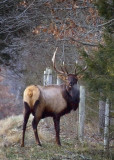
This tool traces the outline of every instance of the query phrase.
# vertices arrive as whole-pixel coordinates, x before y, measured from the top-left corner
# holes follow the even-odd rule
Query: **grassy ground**
[[[62,145],[63,146],[59,147],[54,143],[54,135],[52,130],[52,132],[47,130],[43,131],[41,129],[39,134],[42,142],[42,147],[36,145],[34,138],[33,132],[31,128],[31,119],[28,125],[25,140],[25,147],[21,148],[20,145],[21,136],[22,130],[22,116],[14,116],[16,117],[11,117],[4,120],[0,121],[0,160],[69,160],[113,160],[114,157],[112,157],[113,152],[111,150],[110,154],[103,153],[103,146],[96,143],[94,146],[92,143],[85,142],[82,146],[76,138],[70,138],[61,133],[61,141]],[[41,133],[43,134],[41,137]],[[44,129],[44,124],[43,127]],[[42,138],[45,137],[44,139]]]
[[[62,140],[62,147],[57,147],[55,144],[51,143],[47,142],[49,143],[44,142],[42,147],[37,146],[36,144],[28,145],[27,145],[23,148],[20,147],[20,144],[10,145],[12,146],[4,147],[2,149],[2,154],[4,154],[5,155],[1,155],[1,160],[9,159],[7,160],[65,160],[69,159],[74,160],[108,160],[113,158],[109,157],[109,158],[103,153],[102,149],[94,148],[90,148],[87,146],[80,147],[77,149],[74,144],[75,144],[74,142]]]

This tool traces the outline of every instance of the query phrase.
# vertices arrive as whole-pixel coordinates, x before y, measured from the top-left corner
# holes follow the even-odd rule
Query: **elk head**
[[[73,88],[71,87],[74,86],[76,83],[77,85],[78,77],[79,73],[80,73],[86,70],[87,68],[87,66],[83,67],[85,68],[81,70],[82,71],[76,72],[77,68],[75,65],[75,73],[73,74],[69,74],[67,69],[65,65],[64,66],[64,61],[63,64],[61,67],[61,70],[57,69],[55,62],[55,58],[57,51],[58,48],[57,47],[54,53],[52,58],[53,66],[53,67],[55,70],[59,75],[60,79],[61,79],[66,82],[66,83],[69,88]]]

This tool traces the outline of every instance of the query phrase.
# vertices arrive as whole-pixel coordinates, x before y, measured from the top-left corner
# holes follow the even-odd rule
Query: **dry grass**
[[[23,115],[19,115],[17,116],[12,116],[7,118],[0,121],[0,146],[6,146],[13,145],[13,144],[21,142],[22,131]],[[49,141],[53,141],[54,137],[54,132],[53,130],[49,130],[49,129],[44,122],[40,122],[38,130],[39,136],[40,139],[42,140]],[[34,136],[31,124],[32,122],[33,117],[31,115],[30,117],[27,125],[26,136],[25,141],[28,141],[28,143],[35,143],[33,142],[34,140]]]
[[[53,123],[50,119],[46,119],[44,122],[40,122],[39,127],[38,125],[39,136],[42,142],[43,147],[39,147],[36,145],[34,136],[31,124],[33,118],[31,115],[28,123],[27,128],[25,139],[25,147],[23,148],[20,147],[20,143],[22,134],[22,129],[23,115],[18,115],[20,116],[12,116],[0,121],[0,160],[26,160],[30,159],[35,160],[54,160],[52,159],[58,160],[62,160],[73,159],[80,160],[84,159],[93,160],[91,159],[98,160],[112,160],[111,155],[108,159],[103,152],[103,150],[102,146],[97,144],[97,140],[95,143],[95,138],[92,136],[89,141],[87,141],[82,145],[81,146],[78,140],[76,140],[76,136],[75,129],[73,131],[72,128],[73,127],[77,124],[73,124],[72,121],[69,116],[67,117],[67,116],[61,119],[61,137],[62,147],[60,148],[56,146],[53,142],[54,140],[55,142],[55,134],[54,130]],[[89,123],[88,128],[88,130],[86,125],[86,136],[88,135],[89,136],[87,131],[91,129],[91,133],[96,131],[93,132],[92,125],[91,127]],[[67,118],[69,122],[67,124]],[[93,142],[94,140],[94,144],[93,146]]]
[[[21,131],[20,129],[22,124],[22,115],[18,115],[20,116],[12,116],[10,117],[0,121],[0,137],[2,137],[2,139],[0,139],[0,145],[5,146],[12,145],[10,144],[18,143],[20,141],[20,137]]]
[[[0,121],[0,135],[7,133],[11,130],[9,129],[13,129],[15,126],[20,127],[21,124],[22,126],[22,122],[23,118],[22,115],[18,115],[20,116],[12,116],[7,118]]]

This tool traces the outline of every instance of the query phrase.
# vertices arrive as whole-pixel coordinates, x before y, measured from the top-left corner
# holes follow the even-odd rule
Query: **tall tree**
[[[99,44],[98,48],[91,53],[88,53],[90,52],[84,50],[82,53],[82,55],[88,66],[88,70],[85,73],[84,77],[87,83],[89,90],[92,94],[96,95],[94,94],[96,93],[98,100],[100,97],[99,106],[99,113],[100,131],[103,131],[105,115],[105,105],[104,100],[105,102],[106,98],[110,101],[110,105],[114,103],[114,83],[113,85],[114,79],[114,31],[114,13],[113,15],[114,7],[114,1],[112,0],[97,0],[96,3],[99,13],[100,16],[104,17],[104,23],[102,24],[103,28],[104,35],[102,40],[102,44]]]
[[[109,99],[113,100],[114,96],[113,98],[114,85],[113,87],[114,73],[114,43],[113,36],[112,38],[109,34],[104,37],[104,45],[99,45],[98,50],[93,52],[90,56],[85,50],[82,54],[87,64],[88,68],[89,69],[85,72],[85,76],[84,77],[87,81],[89,87],[91,91],[96,92],[100,94],[102,92],[104,97],[108,97]]]

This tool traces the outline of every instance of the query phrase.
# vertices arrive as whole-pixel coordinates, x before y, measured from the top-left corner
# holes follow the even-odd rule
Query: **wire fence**
[[[94,145],[98,144],[104,146],[104,150],[106,150],[110,148],[113,148],[114,138],[114,133],[113,129],[114,121],[114,117],[109,115],[111,114],[109,113],[114,113],[114,110],[111,110],[108,102],[103,103],[105,104],[103,110],[102,115],[100,112],[100,108],[99,103],[94,97],[86,95],[85,87],[84,86],[80,86],[80,92],[81,100],[79,108],[76,112],[71,112],[71,114],[66,115],[61,118],[61,134],[62,132],[63,136],[72,137],[74,138],[77,137],[80,141],[82,143],[86,141],[86,142],[91,143]],[[44,72],[44,78],[43,82],[45,86],[46,85],[52,84],[53,81],[52,70],[48,68],[46,68],[46,70]],[[51,119],[46,120],[46,121],[49,126],[53,123]],[[56,84],[61,84],[61,80],[60,80],[57,75]],[[93,102],[89,105],[84,102],[88,100]],[[108,107],[108,111],[107,109]]]

